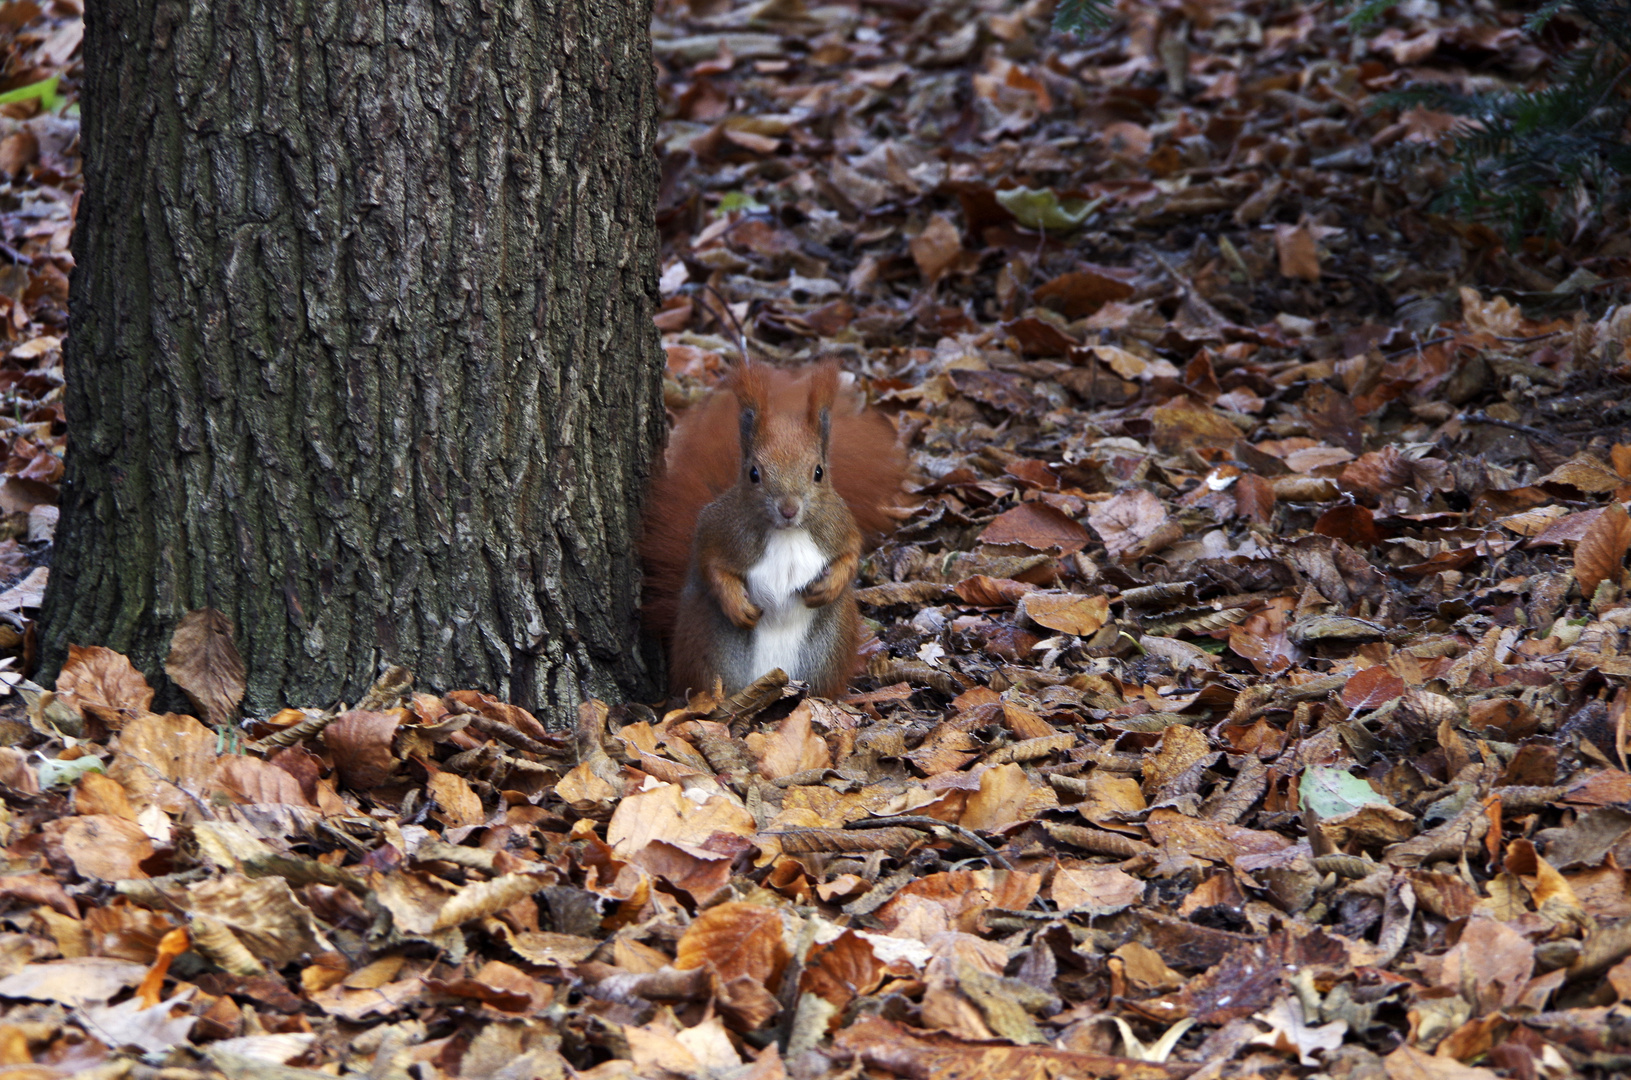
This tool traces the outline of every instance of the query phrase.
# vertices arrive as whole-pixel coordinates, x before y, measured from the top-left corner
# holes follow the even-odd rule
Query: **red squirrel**
[[[778,666],[820,696],[839,697],[856,669],[860,627],[853,586],[864,538],[880,536],[893,523],[889,510],[900,491],[906,463],[889,418],[865,406],[854,389],[840,387],[838,366],[829,361],[790,372],[747,361],[732,370],[724,387],[684,413],[672,432],[664,466],[649,495],[642,549],[647,573],[646,624],[668,643],[670,686],[675,695],[713,688],[717,677],[731,694]]]

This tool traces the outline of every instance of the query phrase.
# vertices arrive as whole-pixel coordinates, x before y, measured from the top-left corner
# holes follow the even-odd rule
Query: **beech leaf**
[[[164,671],[184,692],[209,724],[222,729],[232,723],[246,688],[245,666],[233,642],[234,626],[224,615],[211,607],[188,612],[175,628]]]

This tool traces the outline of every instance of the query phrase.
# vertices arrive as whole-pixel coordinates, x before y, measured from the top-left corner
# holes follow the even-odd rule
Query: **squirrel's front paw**
[[[812,608],[826,606],[839,598],[849,583],[847,578],[835,572],[833,567],[829,567],[820,576],[809,583],[800,591],[805,605]]]
[[[741,629],[749,630],[755,627],[763,613],[762,609],[744,597],[727,599],[721,606],[728,619]]]

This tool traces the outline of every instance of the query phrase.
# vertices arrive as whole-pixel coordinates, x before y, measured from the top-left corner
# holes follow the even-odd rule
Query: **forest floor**
[[[660,715],[643,703],[588,703],[569,737],[475,690],[432,696],[396,675],[344,713],[294,709],[250,726],[237,749],[194,716],[152,714],[149,681],[108,649],[78,649],[51,693],[20,683],[47,566],[63,437],[61,350],[77,165],[74,110],[37,98],[0,107],[0,313],[5,319],[0,645],[16,657],[0,675],[29,705],[0,726],[0,1077],[559,1077],[766,1080],[795,1077],[1447,1080],[1625,1075],[1631,1068],[1631,573],[1630,242],[1624,232],[1510,246],[1491,228],[1436,216],[1448,116],[1377,108],[1376,94],[1421,80],[1480,87],[1531,80],[1571,41],[1526,37],[1518,13],[1458,0],[1406,0],[1367,35],[1346,27],[1336,6],[1245,0],[1127,3],[1114,28],[1078,39],[1051,34],[1045,2],[662,2],[653,25],[662,99],[662,329],[676,409],[712,387],[746,336],[778,364],[836,354],[896,421],[916,468],[910,512],[863,566],[867,672],[844,703],[805,699],[794,686]],[[6,88],[77,75],[78,0],[0,6]],[[178,631],[167,672],[210,722],[234,717],[229,630],[202,614]]]

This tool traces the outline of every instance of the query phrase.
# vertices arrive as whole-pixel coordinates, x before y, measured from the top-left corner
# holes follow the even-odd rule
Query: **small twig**
[[[736,316],[729,303],[711,283],[703,283],[703,288],[715,298],[737,333],[739,349],[744,362],[748,361],[748,339],[743,326]]]
[[[1567,330],[1558,330],[1538,335],[1514,337],[1497,336],[1497,340],[1505,343],[1524,344],[1547,339],[1553,337],[1573,333],[1572,329]]]
[[[1603,90],[1597,98],[1588,109],[1584,110],[1574,123],[1565,132],[1573,132],[1589,119],[1608,99],[1612,95],[1631,72],[1631,63],[1629,63],[1608,81]]]
[[[560,756],[562,748],[553,748],[532,738],[511,725],[469,710],[471,715],[469,727],[513,748],[543,757]]]
[[[904,815],[888,817],[855,820],[844,823],[844,829],[867,829],[904,826],[933,830],[944,829],[952,833],[969,845],[980,851],[995,865],[1004,870],[1013,871],[1014,867],[990,844],[973,832],[957,824],[943,821],[927,816]]]
[[[1433,345],[1445,343],[1455,340],[1455,335],[1446,335],[1415,343],[1411,346],[1385,353],[1383,358],[1390,359],[1400,357],[1415,351],[1419,351]]]
[[[320,733],[344,711],[346,706],[342,703],[316,716],[271,734],[261,740],[244,744],[244,749],[265,753],[292,746]]]
[[[1558,446],[1574,446],[1576,441],[1554,435],[1531,426],[1491,417],[1481,411],[1464,417],[1467,422],[1483,424],[1510,429]]]

